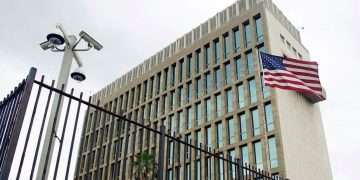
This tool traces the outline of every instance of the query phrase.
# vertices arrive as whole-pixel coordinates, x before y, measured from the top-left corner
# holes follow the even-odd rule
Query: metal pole
[[[48,179],[48,171],[49,173],[48,167],[45,167],[45,161],[47,152],[49,149],[49,161],[51,162],[54,144],[50,144],[50,139],[55,137],[53,137],[52,127],[54,123],[56,111],[57,109],[57,104],[59,104],[59,113],[58,117],[60,118],[61,116],[62,107],[63,101],[59,102],[60,98],[59,97],[59,93],[55,93],[54,99],[52,105],[50,113],[49,120],[46,130],[44,142],[41,153],[40,158],[36,179],[40,180],[42,178],[43,172],[46,172],[44,179]],[[66,91],[66,88],[68,80],[70,73],[73,56],[73,54],[72,49],[76,42],[76,37],[72,35],[71,34],[68,38],[70,42],[69,41],[69,46],[65,46],[65,50],[61,67],[59,76],[58,77],[56,89],[60,89],[63,84],[64,86],[64,91]],[[58,127],[58,123],[56,123],[55,126],[55,132],[57,132]],[[46,169],[45,171],[43,170]]]
[[[160,127],[160,132],[161,132],[160,136],[159,145],[159,151],[158,162],[159,168],[158,166],[157,180],[163,180],[164,163],[164,153],[162,153],[164,148],[165,138],[165,127],[166,126],[162,125]]]

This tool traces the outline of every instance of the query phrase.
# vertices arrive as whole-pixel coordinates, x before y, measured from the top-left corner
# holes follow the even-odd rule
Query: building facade
[[[263,51],[274,54],[297,58],[309,59],[309,51],[302,45],[299,32],[270,0],[240,0],[219,13],[174,42],[94,95],[92,100],[94,104],[98,103],[105,108],[124,115],[133,120],[158,129],[161,123],[174,134],[188,142],[192,142],[198,145],[201,143],[219,151],[223,157],[241,158],[243,162],[253,164],[262,169],[268,170],[277,175],[295,180],[299,179],[316,180],[322,179],[331,180],[332,176],[319,108],[318,104],[313,104],[298,93],[271,89],[263,86],[258,52]],[[109,116],[90,110],[84,125],[78,158],[76,179],[82,180],[86,177],[102,177],[99,179],[115,179],[114,168],[126,166],[126,179],[131,176],[131,167],[134,155],[142,150],[156,151],[157,143],[147,136],[138,136],[132,127],[129,133],[129,143],[131,147],[127,153],[124,149],[125,137],[125,126]],[[167,179],[176,179],[180,176],[177,170],[189,169],[191,179],[231,179],[233,175],[224,174],[225,170],[221,170],[219,175],[212,176],[197,166],[199,159],[195,157],[186,164],[177,164],[167,169]]]

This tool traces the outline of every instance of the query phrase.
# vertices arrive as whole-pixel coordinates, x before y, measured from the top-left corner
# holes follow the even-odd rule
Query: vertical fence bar
[[[55,166],[54,175],[54,176],[52,177],[57,178],[57,175],[59,163],[62,151],[65,135],[67,123],[70,110],[72,98],[69,98],[69,99],[66,111],[65,118],[62,129],[62,133],[61,135],[59,148],[56,162]],[[72,87],[70,95],[72,96],[74,91],[74,90]]]
[[[69,179],[68,178],[68,175],[71,161],[71,157],[72,155],[74,142],[77,129],[77,127],[79,116],[81,105],[82,104],[79,100],[78,104],[75,120],[73,131],[71,142],[69,155],[68,158],[66,171],[65,176],[65,180]],[[81,91],[80,96],[80,100],[82,100],[83,94]],[[81,156],[81,150],[80,152],[80,158]],[[86,126],[86,124],[83,125]]]
[[[52,144],[54,137],[50,137],[50,139],[49,143],[48,148],[45,159],[45,165],[42,174],[42,178],[40,179],[45,179],[45,175],[46,176],[50,157],[50,153]],[[52,128],[52,132],[51,136],[54,136],[55,131],[55,127],[57,123],[58,118],[60,119],[60,117],[58,117],[59,113],[62,99],[62,94],[59,95],[59,100],[57,105],[54,118],[54,122]],[[61,91],[63,91],[65,86],[64,87],[64,83],[61,88]]]
[[[158,174],[158,176],[157,180],[163,180],[163,176],[164,162],[164,153],[160,152],[164,149],[165,137],[165,127],[166,126],[162,125],[160,127],[160,133],[159,148],[158,164],[159,164],[157,176]]]
[[[42,89],[42,86],[39,86],[37,94],[34,105],[33,110],[31,117],[29,126],[26,137],[25,142],[22,153],[20,163],[19,165],[16,179],[18,180],[20,177],[22,167],[25,156],[28,143],[32,129],[32,127],[35,116],[37,110],[37,106],[39,101],[40,94]],[[44,78],[44,76],[41,77],[41,81],[43,84]]]
[[[24,88],[22,97],[20,103],[19,111],[16,117],[15,118],[15,123],[13,131],[10,138],[10,142],[9,146],[8,153],[5,158],[4,165],[1,171],[0,179],[8,179],[13,159],[21,129],[24,118],[32,89],[33,84],[36,74],[36,70],[35,68],[31,68],[29,74],[26,79],[26,83]]]
[[[40,147],[41,139],[43,132],[45,123],[48,110],[53,91],[50,89],[47,99],[46,105],[45,108],[43,117],[41,126],[40,131],[37,142],[36,149],[34,155],[30,177],[29,179],[32,180],[33,174],[34,174],[34,170],[36,165],[38,153]],[[51,88],[54,86],[55,81],[52,81]]]

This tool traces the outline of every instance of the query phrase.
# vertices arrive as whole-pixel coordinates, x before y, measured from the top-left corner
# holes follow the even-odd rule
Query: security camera
[[[101,50],[103,47],[103,46],[88,34],[86,32],[82,31],[79,34],[80,37],[87,42],[97,50]]]
[[[48,41],[47,41],[40,43],[40,47],[44,50],[47,50],[54,47],[53,44]]]
[[[75,68],[75,71],[71,73],[71,78],[75,80],[80,82],[85,80],[86,78],[86,77],[81,68],[77,68],[76,70]]]

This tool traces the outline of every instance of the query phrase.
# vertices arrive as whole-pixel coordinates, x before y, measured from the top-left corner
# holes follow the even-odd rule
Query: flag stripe
[[[265,79],[269,81],[286,82],[287,82],[299,85],[303,85],[307,86],[311,88],[314,88],[314,90],[318,90],[320,89],[321,91],[321,86],[316,83],[306,83],[295,78],[288,77],[284,77],[284,78],[276,76],[270,76],[272,75],[268,76]]]
[[[267,85],[277,87],[282,87],[282,89],[293,90],[293,91],[302,92],[306,92],[314,94],[321,94],[321,91],[317,91],[313,90],[308,87],[303,85],[299,85],[292,83],[283,83],[271,81],[266,81],[265,79],[265,85]]]
[[[289,71],[277,70],[269,71],[265,69],[264,72],[265,75],[280,76],[287,76],[299,79],[304,81],[305,82],[309,81],[308,82],[308,83],[313,82],[320,83],[320,81],[318,77],[313,77],[298,75],[288,72]]]
[[[287,57],[285,58],[284,59],[284,60],[291,61],[296,63],[305,64],[318,65],[318,63],[314,61],[302,60],[295,59]]]
[[[285,60],[283,61],[284,65],[288,66],[286,65],[292,65],[300,68],[305,67],[305,68],[309,68],[316,71],[318,67],[317,65],[305,64],[296,63],[291,61]]]

